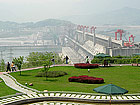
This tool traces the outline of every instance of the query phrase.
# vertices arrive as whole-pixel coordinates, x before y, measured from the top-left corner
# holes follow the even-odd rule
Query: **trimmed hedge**
[[[100,66],[98,64],[94,64],[84,63],[78,63],[73,65],[75,66],[73,67],[86,69],[94,68],[98,68]]]
[[[86,75],[82,75],[84,76],[77,76],[79,77],[75,76],[68,78],[68,81],[71,82],[77,82],[84,83],[95,84],[99,84],[104,83],[104,79],[102,78],[90,77]]]
[[[47,73],[47,77],[58,77],[62,76],[67,75],[67,73],[62,71],[48,71]],[[35,76],[38,77],[46,77],[46,73],[44,72],[40,72]]]
[[[127,58],[122,56],[123,57],[117,57],[103,58],[95,58],[90,62],[92,63],[94,63],[103,64],[104,62],[105,59],[108,63],[117,64],[127,64],[136,63],[140,63],[140,56],[139,58],[131,57]]]

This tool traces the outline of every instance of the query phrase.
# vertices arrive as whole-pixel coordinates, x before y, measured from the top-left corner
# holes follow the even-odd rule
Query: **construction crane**
[[[129,40],[130,41],[128,42],[134,43],[134,40],[135,36],[134,35],[130,35]],[[131,38],[132,38],[132,42],[131,42]]]
[[[117,40],[117,35],[119,32],[120,36],[120,40],[122,40],[122,35],[124,32],[124,30],[120,29],[118,29],[116,33],[115,31],[115,40]]]

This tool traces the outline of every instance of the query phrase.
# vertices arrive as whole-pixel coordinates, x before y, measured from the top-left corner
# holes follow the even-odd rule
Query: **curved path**
[[[6,85],[22,93],[24,93],[24,96],[23,94],[19,95],[13,96],[8,97],[0,98],[0,105],[19,105],[31,102],[47,101],[66,101],[89,102],[91,103],[98,102],[98,103],[105,102],[109,103],[110,99],[110,96],[105,95],[93,94],[84,93],[72,92],[52,92],[50,91],[45,93],[38,91],[34,89],[32,89],[22,85],[16,81],[16,79],[12,77],[12,76],[7,73],[3,72],[4,73],[0,72],[0,78],[2,78]],[[140,102],[140,95],[124,95],[120,96],[112,96],[112,102],[115,103],[124,103],[129,102],[133,103],[136,102]],[[36,69],[41,68],[43,67],[38,67],[36,68],[24,69],[21,71]],[[64,64],[60,65],[54,65],[57,66],[74,66],[72,65],[67,64]]]
[[[11,78],[10,75],[0,74],[0,78],[2,78],[6,85],[13,89],[22,93],[29,94],[33,94],[36,93],[32,91],[24,88],[17,84],[15,80],[13,79],[15,78]]]

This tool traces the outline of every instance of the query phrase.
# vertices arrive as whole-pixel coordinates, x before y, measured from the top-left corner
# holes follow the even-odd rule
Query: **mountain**
[[[71,22],[62,20],[52,19],[45,19],[47,20],[39,21],[37,22],[28,26],[29,27],[34,28],[35,27],[39,27],[52,26],[63,26],[69,24],[73,24]]]
[[[67,21],[60,20],[54,19],[46,19],[48,20],[39,21],[35,23],[33,22],[19,23],[8,21],[0,21],[0,38],[16,37],[23,36],[28,36],[34,34],[35,34],[39,31],[38,30],[42,29],[47,26],[49,26],[52,30],[56,27],[63,26],[69,26],[74,25],[71,22]],[[51,33],[52,37],[54,35],[56,35],[56,31],[52,32]],[[58,35],[58,32],[57,33]]]
[[[139,22],[140,16],[140,9],[126,7],[124,8],[123,8],[116,10],[100,14],[94,14],[83,16],[78,16],[80,15],[75,16],[63,17],[64,20],[73,21],[71,22],[79,24],[94,25],[140,25],[140,20]]]
[[[69,24],[73,24],[71,22],[62,20],[52,19],[47,19],[45,20],[36,22],[36,23],[33,22],[19,23],[8,21],[0,21],[0,29],[12,29],[27,28],[36,28],[48,26],[64,26]]]

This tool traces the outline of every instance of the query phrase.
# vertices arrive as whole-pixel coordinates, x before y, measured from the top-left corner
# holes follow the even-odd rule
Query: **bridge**
[[[125,56],[129,56],[133,54],[134,53],[140,53],[140,47],[138,46],[125,46],[125,42],[126,43],[122,38],[121,39],[122,35],[120,35],[120,39],[117,39],[115,33],[115,38],[110,37],[110,36],[98,34],[95,33],[95,29],[92,27],[93,28],[93,32],[89,32],[83,28],[83,30],[77,28],[73,34],[65,35],[63,39],[64,39],[63,44],[64,45],[65,45],[62,49],[62,53],[69,56],[71,63],[74,63],[85,62],[85,57],[88,56],[89,56],[90,59],[93,59],[95,55],[99,53],[103,53],[108,54],[112,56],[119,56],[117,55]]]

